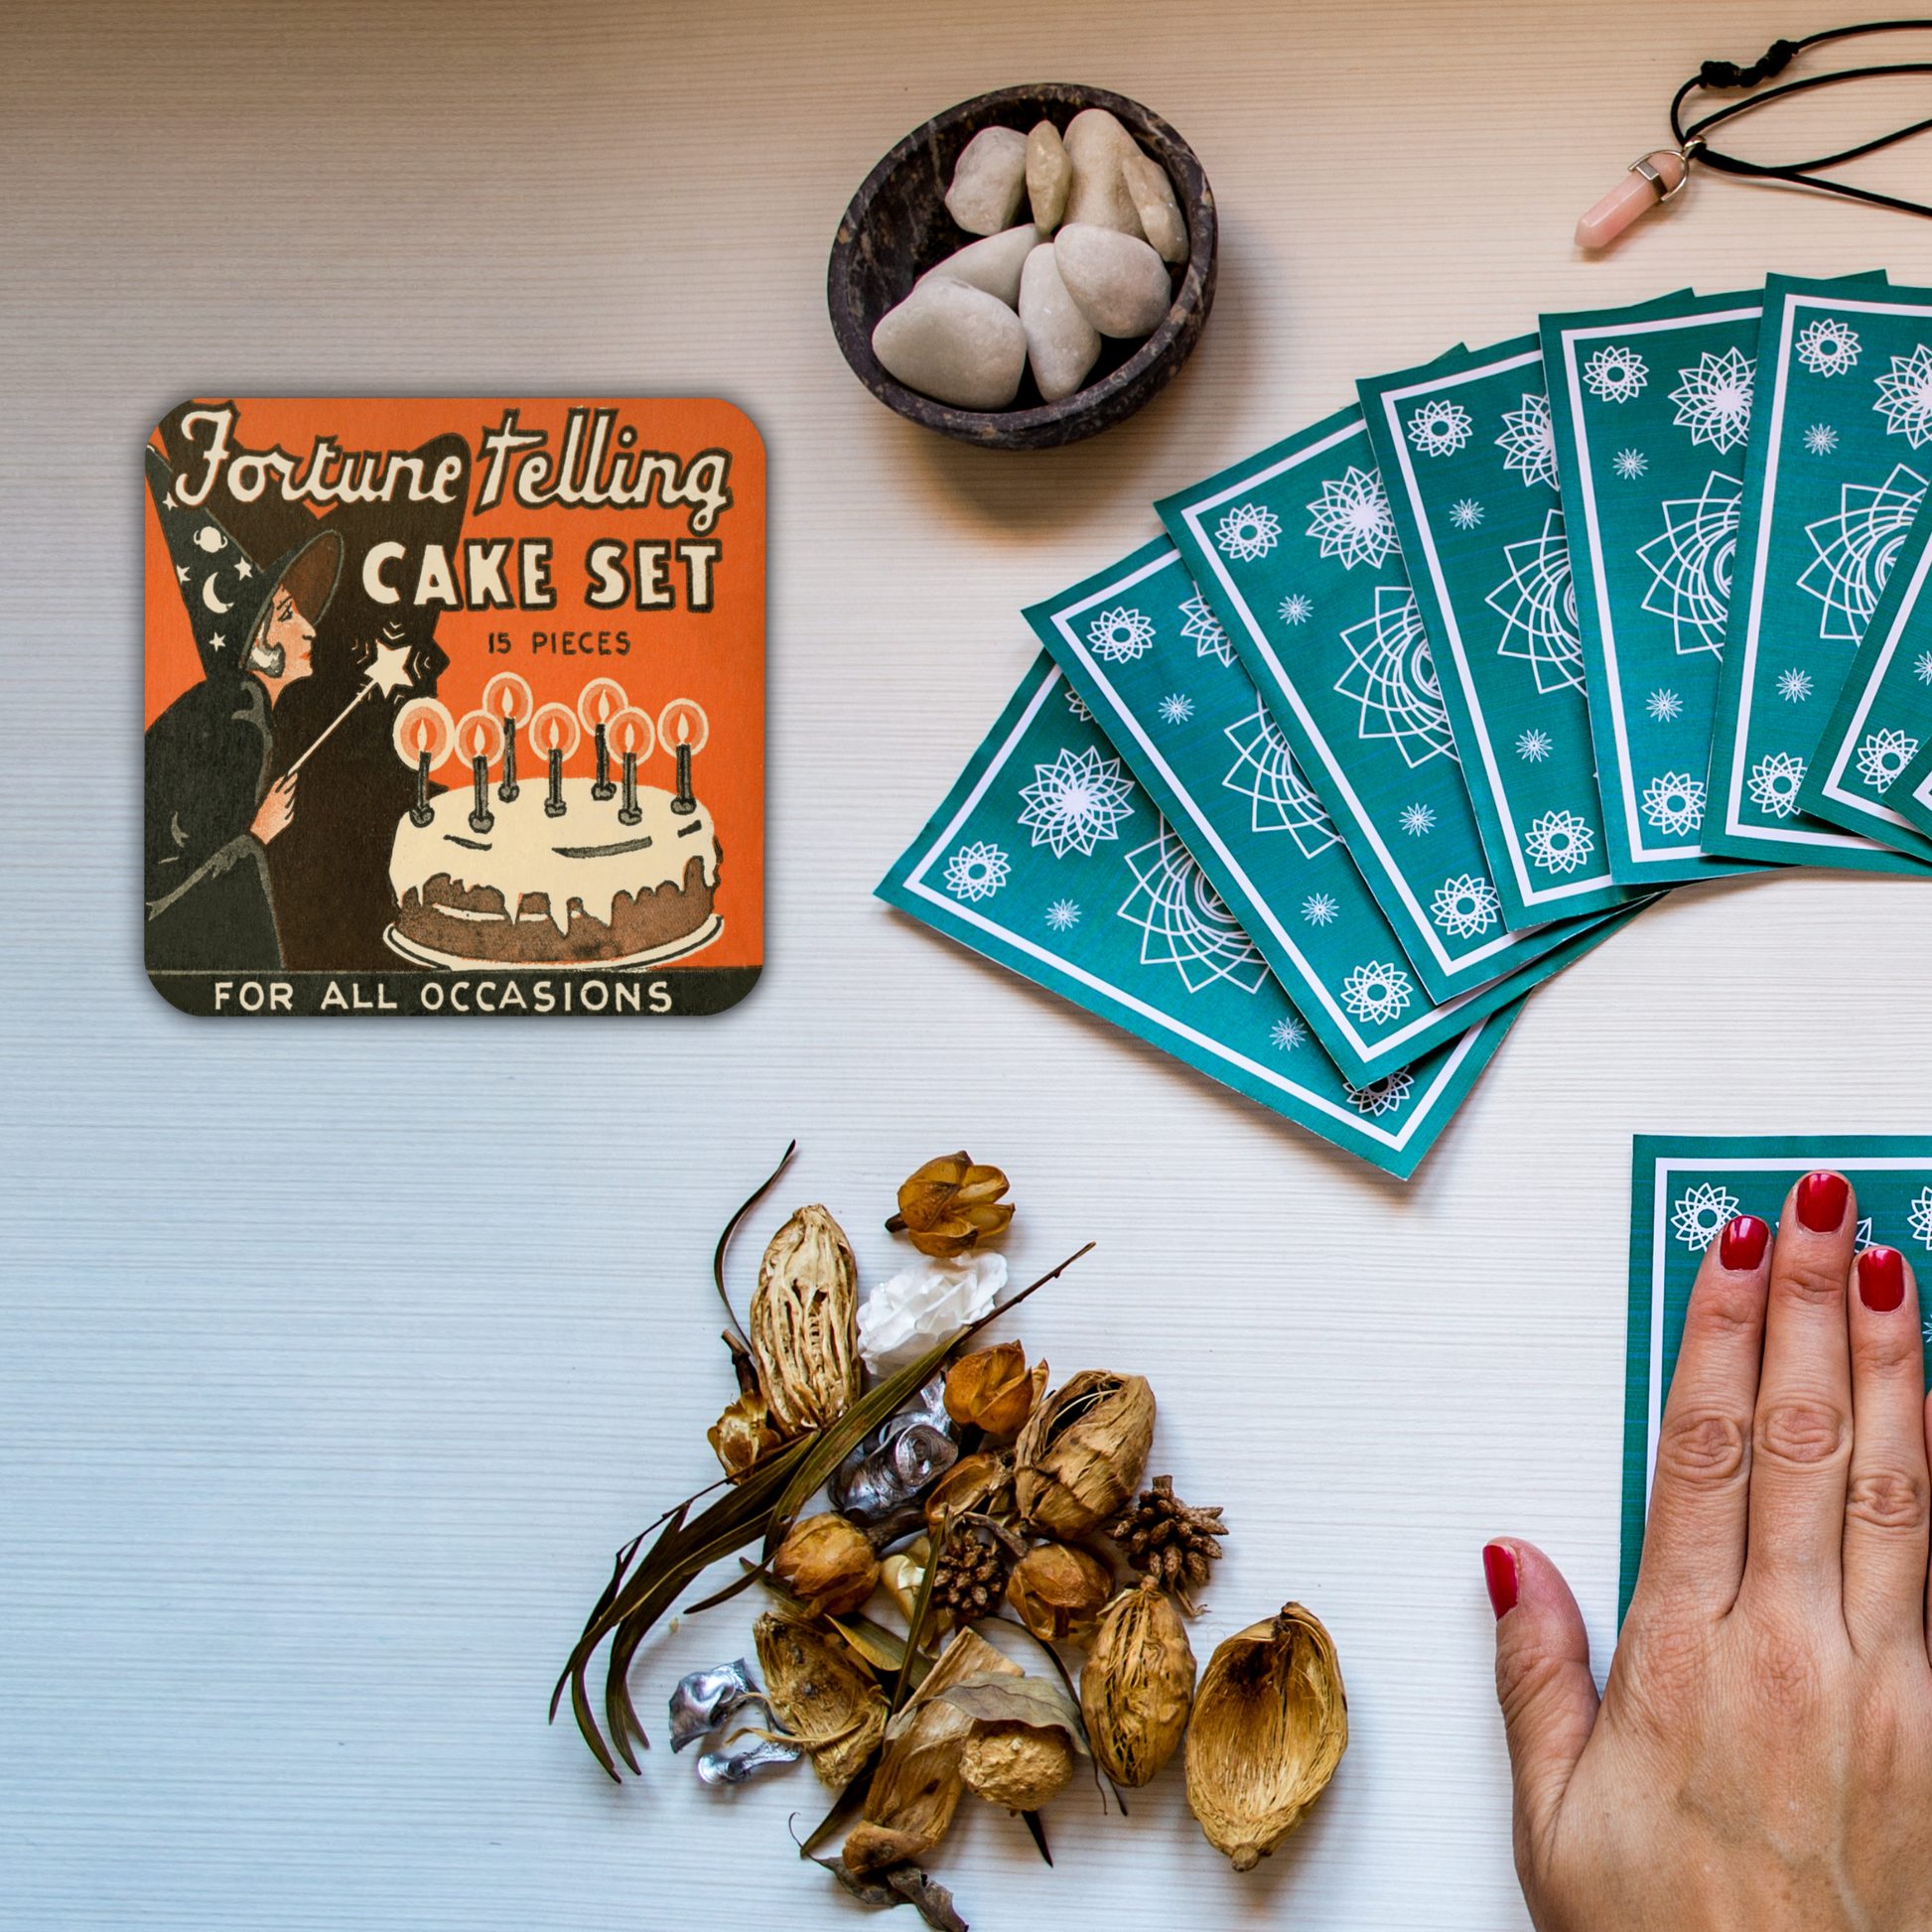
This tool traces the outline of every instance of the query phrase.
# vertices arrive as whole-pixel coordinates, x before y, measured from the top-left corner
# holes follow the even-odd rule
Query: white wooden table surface
[[[24,1928],[528,1928],[859,1923],[785,1835],[822,1797],[805,1772],[720,1797],[661,1747],[621,1791],[543,1711],[552,1677],[620,1542],[712,1471],[702,1433],[731,1391],[706,1265],[722,1217],[794,1134],[803,1156],[744,1247],[737,1285],[789,1205],[826,1200],[876,1280],[896,1250],[879,1225],[903,1171],[960,1144],[1014,1175],[1021,1278],[1092,1236],[1101,1248],[1015,1325],[1053,1365],[1147,1372],[1162,1403],[1155,1463],[1233,1528],[1195,1648],[1297,1596],[1335,1632],[1350,1691],[1353,1745],[1305,1832],[1245,1879],[1198,1837],[1174,1767],[1120,1821],[1077,1790],[1051,1808],[1052,1872],[1006,1817],[974,1805],[933,1863],[976,1926],[1520,1926],[1478,1545],[1503,1528],[1541,1540],[1577,1584],[1603,1668],[1613,1620],[1629,1142],[1633,1131],[1924,1130],[1932,897],[1911,883],[1803,874],[1679,894],[1538,995],[1443,1145],[1405,1188],[886,910],[870,890],[938,799],[1035,651],[1018,612],[1155,533],[1149,502],[1347,400],[1353,377],[1530,329],[1539,311],[1871,267],[1932,281],[1932,230],[1907,219],[1711,181],[1600,262],[1573,252],[1575,217],[1649,143],[1683,74],[1826,23],[1804,4],[1066,6],[228,5],[14,7],[0,24],[5,430],[0,437],[0,708],[10,775],[0,1354],[0,1922]],[[751,412],[770,448],[769,963],[755,997],[722,1019],[657,1027],[218,1026],[173,1015],[143,981],[138,938],[140,440],[183,394],[519,391],[721,394]],[[1191,140],[1224,222],[1213,322],[1181,379],[1127,427],[1059,454],[1004,457],[943,444],[880,409],[841,363],[823,312],[824,259],[845,201],[881,153],[933,110],[1031,77],[1087,79],[1147,101]],[[743,1602],[652,1641],[634,1676],[647,1715],[682,1671],[747,1647]]]

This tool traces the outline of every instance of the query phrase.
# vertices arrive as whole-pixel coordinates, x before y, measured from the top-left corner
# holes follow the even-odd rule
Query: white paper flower
[[[887,1376],[906,1367],[930,1349],[991,1311],[1009,1276],[1006,1259],[994,1251],[945,1259],[924,1259],[870,1291],[857,1316],[860,1352],[874,1375]]]

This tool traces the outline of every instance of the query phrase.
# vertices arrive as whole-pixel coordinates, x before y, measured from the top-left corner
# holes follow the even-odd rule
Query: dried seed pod
[[[858,1874],[921,1856],[945,1834],[964,1788],[959,1767],[964,1745],[977,1721],[940,1695],[967,1677],[988,1671],[1019,1677],[1021,1669],[968,1627],[958,1632],[906,1706],[894,1719],[863,1806],[863,1821],[844,1842],[843,1863]]]
[[[743,1394],[726,1409],[718,1422],[706,1434],[728,1476],[736,1481],[773,1450],[781,1447],[784,1439],[771,1426],[763,1396],[755,1390]]]
[[[1020,1431],[1045,1387],[1046,1363],[1029,1372],[1023,1344],[1009,1341],[965,1356],[953,1364],[946,1377],[944,1402],[947,1412],[958,1425],[979,1427],[987,1437],[1002,1440],[1011,1438]]]
[[[981,1797],[1017,1813],[1038,1809],[1065,1787],[1074,1773],[1074,1752],[1064,1732],[1055,1727],[1038,1727],[1016,1722],[978,1723],[965,1741],[960,1757],[960,1775],[965,1786]]]
[[[973,1248],[981,1239],[1002,1232],[1014,1216],[1014,1205],[998,1201],[1011,1183],[998,1168],[972,1164],[970,1156],[963,1151],[924,1164],[897,1190],[898,1211],[885,1223],[889,1231],[907,1231],[914,1247],[926,1256],[951,1257]]]
[[[789,1733],[809,1751],[817,1776],[830,1787],[844,1786],[863,1766],[884,1735],[888,1715],[887,1699],[864,1665],[841,1643],[804,1623],[769,1612],[760,1616],[754,1630],[757,1653],[770,1699]]]
[[[1115,1783],[1136,1788],[1150,1782],[1172,1757],[1187,1727],[1196,1667],[1180,1612],[1172,1599],[1147,1579],[1138,1590],[1121,1593],[1103,1611],[1080,1681],[1080,1706],[1095,1758]]]
[[[999,1516],[1012,1504],[1013,1469],[1011,1463],[993,1454],[982,1453],[962,1458],[928,1492],[923,1502],[927,1527],[936,1535],[947,1517],[969,1512]]]
[[[880,1565],[880,1582],[909,1624],[915,1611],[917,1596],[930,1556],[929,1546],[923,1537],[905,1551],[887,1557]]]
[[[1347,1744],[1346,1701],[1334,1646],[1321,1621],[1301,1605],[1289,1602],[1278,1616],[1255,1624],[1219,1644],[1201,1678],[1186,1745],[1187,1800],[1209,1842],[1229,1857],[1237,1870],[1248,1870],[1283,1843],[1329,1780]]]
[[[1024,1522],[1041,1532],[1063,1540],[1078,1538],[1115,1516],[1133,1492],[1147,1462],[1157,1411],[1152,1389],[1142,1377],[1087,1370],[1041,1401],[1024,1427],[1015,1449],[1017,1498]]]
[[[880,1568],[874,1547],[862,1529],[838,1513],[824,1513],[797,1521],[784,1538],[772,1561],[773,1572],[807,1606],[813,1616],[838,1615],[858,1608],[870,1597],[878,1584]]]
[[[843,1414],[860,1395],[860,1368],[856,1348],[857,1272],[855,1259],[842,1229],[822,1205],[809,1205],[795,1212],[773,1237],[762,1260],[750,1311],[750,1330],[760,1381],[773,1421],[787,1436],[827,1426]]]
[[[1113,1580],[1105,1566],[1086,1551],[1050,1542],[1036,1545],[1015,1566],[1007,1585],[1007,1600],[1029,1630],[1041,1641],[1083,1640],[1090,1635],[1095,1618],[1113,1593]]]

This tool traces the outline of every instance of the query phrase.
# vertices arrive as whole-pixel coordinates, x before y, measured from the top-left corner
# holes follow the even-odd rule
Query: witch
[[[146,733],[146,959],[149,970],[276,971],[284,965],[266,849],[295,816],[297,779],[292,773],[271,784],[276,702],[291,685],[311,674],[315,632],[335,593],[343,558],[342,538],[324,530],[265,568],[254,561],[215,517],[178,502],[168,462],[151,446],[147,454],[148,478],[205,675],[161,714]]]

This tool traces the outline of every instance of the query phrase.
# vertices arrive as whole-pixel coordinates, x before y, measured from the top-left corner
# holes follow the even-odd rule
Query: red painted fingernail
[[[1875,1312],[1890,1312],[1900,1306],[1904,1293],[1904,1268],[1901,1253],[1886,1247],[1873,1247],[1860,1255],[1857,1262],[1860,1299],[1865,1308]]]
[[[1498,1620],[1517,1604],[1518,1578],[1515,1554],[1505,1546],[1493,1543],[1484,1546],[1482,1557],[1485,1581],[1493,1611]]]
[[[1828,1233],[1837,1231],[1843,1221],[1849,1193],[1848,1182],[1839,1174],[1820,1171],[1806,1175],[1799,1183],[1796,1192],[1796,1208],[1802,1224],[1812,1232]]]
[[[1763,1259],[1769,1239],[1769,1229],[1764,1220],[1745,1214],[1732,1219],[1723,1231],[1720,1243],[1720,1260],[1723,1267],[1732,1272],[1748,1272],[1758,1267]]]

